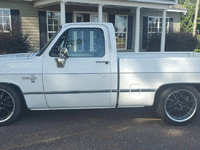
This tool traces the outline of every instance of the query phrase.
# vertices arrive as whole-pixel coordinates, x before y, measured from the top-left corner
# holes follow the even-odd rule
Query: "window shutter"
[[[18,10],[11,10],[11,19],[12,29],[14,32],[16,31],[20,32],[18,31],[21,31],[21,26],[20,11]]]
[[[115,15],[109,15],[109,21],[111,24],[112,22],[115,27]]]
[[[173,18],[169,18],[169,33],[172,33],[173,31]]]
[[[40,47],[42,48],[45,44],[47,41],[47,28],[46,15],[46,11],[40,11],[38,12],[39,18],[39,24],[40,38]]]
[[[66,23],[72,23],[72,13],[66,13]]]
[[[132,42],[133,28],[133,16],[128,16],[128,34],[127,45],[127,49],[132,49]]]
[[[149,43],[147,43],[148,33],[148,17],[143,17],[143,39],[142,48],[147,48],[147,44]],[[137,37],[136,36],[136,38],[137,38]]]
[[[84,17],[83,21],[84,20],[83,22],[90,22],[90,14],[83,14],[83,19]]]

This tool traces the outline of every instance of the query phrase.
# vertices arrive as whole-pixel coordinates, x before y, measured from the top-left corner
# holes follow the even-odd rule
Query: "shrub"
[[[195,48],[195,52],[200,52],[200,35],[198,35],[198,45],[196,49]]]
[[[32,46],[30,45],[29,36],[28,34],[24,34],[20,31],[15,31],[15,32],[10,31],[9,33],[1,32],[0,33],[0,54],[8,54],[19,53],[23,53],[28,52],[32,50]]]
[[[166,34],[166,40],[165,47],[165,51],[194,51],[196,49],[198,42],[198,41],[197,37],[192,35],[192,33],[188,32],[181,32],[177,33],[170,33]],[[156,36],[150,38],[149,42],[148,43],[148,47],[147,51],[160,51],[161,37],[160,35],[156,35]]]

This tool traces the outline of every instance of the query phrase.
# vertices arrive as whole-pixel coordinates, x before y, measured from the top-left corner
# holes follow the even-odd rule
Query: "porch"
[[[34,3],[34,6],[46,11],[46,13],[40,12],[39,17],[40,22],[44,22],[45,18],[47,23],[45,26],[48,28],[43,27],[43,31],[41,28],[40,31],[41,37],[48,39],[55,33],[59,25],[72,22],[110,22],[114,24],[116,33],[117,47],[118,51],[123,51],[140,52],[147,44],[147,39],[148,35],[147,31],[151,28],[152,32],[154,29],[153,24],[160,26],[158,28],[161,35],[161,43],[160,52],[165,52],[165,33],[169,30],[170,24],[170,17],[167,18],[167,11],[170,5],[176,4],[176,1],[168,1],[168,4],[166,1],[149,3],[144,1],[140,2],[134,1],[114,1],[108,0],[104,1],[96,0],[91,1],[85,0],[65,0],[61,1],[57,0],[44,0],[42,1],[38,1]],[[157,16],[156,21],[152,16],[152,18],[147,17],[149,12],[153,12]],[[149,25],[148,20],[153,19],[155,20],[152,24],[153,25]],[[44,31],[47,30],[47,34]],[[146,24],[145,29],[144,24]],[[45,38],[45,33],[47,36]]]

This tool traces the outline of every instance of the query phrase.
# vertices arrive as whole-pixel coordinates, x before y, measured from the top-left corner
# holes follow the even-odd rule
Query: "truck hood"
[[[37,53],[21,53],[19,54],[12,54],[0,55],[0,75],[7,74],[19,74],[42,73],[42,57],[37,57],[35,54]]]
[[[30,58],[34,56],[34,53],[18,53],[16,54],[10,54],[0,55],[0,62],[4,61],[3,62],[5,61],[16,60],[24,60]]]

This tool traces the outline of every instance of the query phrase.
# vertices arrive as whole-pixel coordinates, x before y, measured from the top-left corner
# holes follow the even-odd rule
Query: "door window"
[[[55,45],[53,47],[50,53],[50,56],[55,57],[57,57],[60,52],[61,49],[63,48],[67,48],[68,50],[69,57],[103,57],[105,54],[105,42],[104,35],[102,30],[98,28],[91,28],[93,29],[85,28],[82,29],[80,28],[76,29],[70,29],[65,32],[59,39]]]
[[[77,14],[76,18],[76,22],[83,22],[83,15],[81,14]]]
[[[99,22],[99,19],[98,14],[91,14],[91,19],[90,17],[91,22]],[[105,14],[103,14],[103,22],[107,22],[107,15]]]

